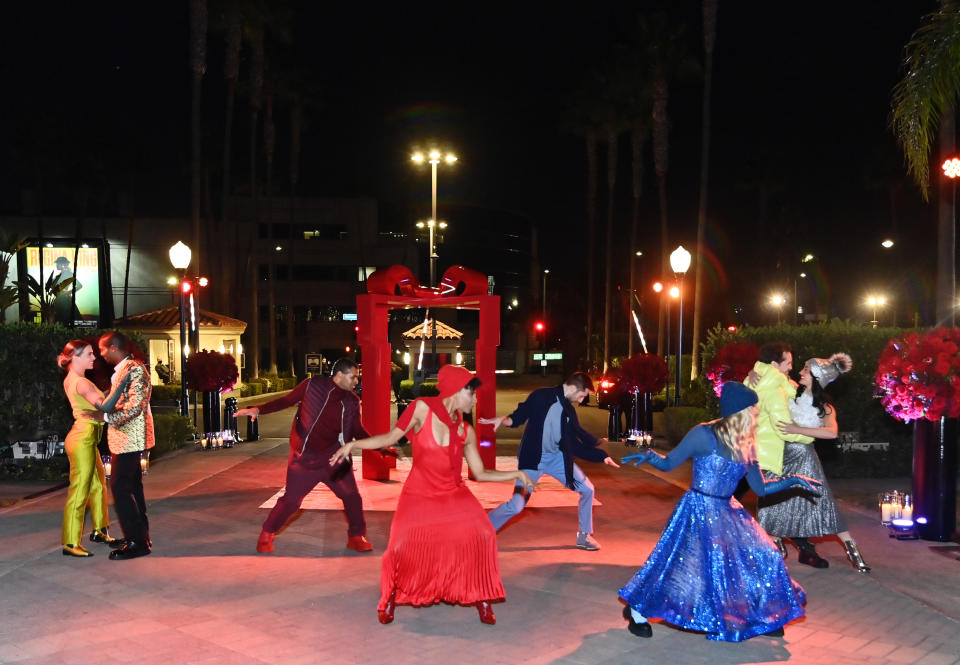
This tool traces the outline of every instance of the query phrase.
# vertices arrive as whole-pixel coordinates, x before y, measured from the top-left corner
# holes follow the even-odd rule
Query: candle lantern
[[[112,466],[112,460],[110,455],[103,455],[102,458],[103,467],[105,472],[105,476],[108,480],[111,476]]]
[[[149,469],[149,465],[150,451],[143,451],[140,456],[140,465],[142,474],[145,475],[147,474]]]
[[[881,525],[888,526],[895,517],[896,507],[898,506],[896,492],[882,492],[878,494],[878,500],[881,516]]]

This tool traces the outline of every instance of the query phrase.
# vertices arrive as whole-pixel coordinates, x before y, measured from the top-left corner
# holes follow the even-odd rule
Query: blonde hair
[[[747,408],[737,412],[727,417],[713,421],[711,427],[717,439],[725,445],[731,452],[732,459],[744,463],[748,463],[755,459],[755,445],[756,419],[751,409]]]
[[[85,348],[93,345],[86,340],[76,339],[69,341],[65,346],[57,358],[57,364],[62,370],[67,371],[73,358],[82,354]]]

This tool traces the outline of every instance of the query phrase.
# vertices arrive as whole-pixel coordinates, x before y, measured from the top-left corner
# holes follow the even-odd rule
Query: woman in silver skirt
[[[828,568],[828,561],[817,554],[814,544],[807,539],[835,535],[844,543],[848,558],[859,572],[865,573],[871,570],[864,562],[857,545],[838,510],[815,448],[812,444],[786,442],[784,448],[783,473],[804,475],[822,482],[822,492],[820,497],[789,491],[761,499],[759,504],[758,521],[765,530],[776,539],[784,556],[786,551],[782,544],[782,538],[790,538],[799,549],[799,562],[817,568]],[[793,423],[780,423],[781,431],[787,434],[801,434],[820,439],[835,439],[838,432],[836,409],[823,389],[841,374],[848,372],[852,366],[850,356],[839,352],[828,359],[811,358],[803,366],[795,398],[789,404]]]

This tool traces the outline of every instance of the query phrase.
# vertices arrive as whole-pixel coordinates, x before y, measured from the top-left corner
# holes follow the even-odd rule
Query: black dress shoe
[[[824,569],[829,567],[829,562],[818,555],[815,550],[801,550],[798,556],[798,561],[802,564],[808,565],[818,569]]]
[[[770,637],[784,637],[784,631],[783,627],[781,627],[764,634],[767,636]]]
[[[122,547],[111,552],[108,557],[112,560],[123,560],[135,558],[147,555],[151,553],[151,549],[144,544],[140,544],[134,541],[127,541]]]

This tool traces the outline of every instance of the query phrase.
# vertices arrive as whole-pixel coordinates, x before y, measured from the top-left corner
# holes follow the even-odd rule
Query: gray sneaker
[[[577,547],[584,550],[593,551],[599,550],[601,547],[597,541],[591,534],[583,532],[577,532]]]

